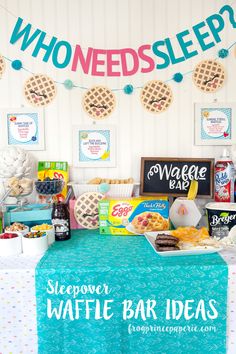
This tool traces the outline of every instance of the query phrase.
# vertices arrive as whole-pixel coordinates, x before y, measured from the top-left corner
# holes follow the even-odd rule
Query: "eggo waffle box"
[[[146,232],[168,230],[169,228],[169,203],[167,197],[136,197],[138,198],[120,199],[104,199],[99,202],[99,216],[100,234],[125,235],[138,235],[143,234]]]

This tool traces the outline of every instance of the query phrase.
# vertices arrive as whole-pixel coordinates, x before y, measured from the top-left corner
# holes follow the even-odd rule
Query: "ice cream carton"
[[[168,230],[169,228],[169,203],[166,197],[136,197],[138,198],[116,199],[104,199],[99,202],[99,216],[100,234],[125,235],[142,235],[146,232]]]

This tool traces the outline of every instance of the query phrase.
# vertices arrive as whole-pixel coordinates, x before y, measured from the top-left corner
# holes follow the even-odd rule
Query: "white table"
[[[0,338],[0,354],[24,354],[37,353],[37,333],[36,310],[35,283],[35,268],[41,257],[27,257],[22,255],[17,257],[0,257],[0,329],[1,333]],[[229,266],[228,310],[227,329],[227,339],[228,349],[227,354],[236,354],[236,252],[222,251],[221,254]]]

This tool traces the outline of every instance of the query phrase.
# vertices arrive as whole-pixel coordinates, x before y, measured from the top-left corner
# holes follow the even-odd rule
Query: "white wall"
[[[21,52],[19,44],[11,45],[9,39],[18,16],[50,34],[74,44],[79,44],[84,48],[90,46],[96,48],[138,48],[140,45],[173,36],[177,33],[194,25],[220,9],[227,2],[219,0],[69,0],[0,0],[0,53],[12,59],[21,59],[24,66],[34,73],[44,73],[61,82],[68,79],[81,86],[89,87],[99,84],[106,85],[112,88],[121,88],[130,83],[138,87],[153,79],[167,80],[176,72],[188,72],[203,58],[215,58],[219,49],[226,48],[236,40],[234,30],[228,24],[224,32],[222,42],[216,47],[177,65],[170,65],[167,69],[147,74],[137,74],[131,77],[109,78],[99,78],[72,72],[68,69],[56,70],[51,62],[43,63],[40,57],[32,59],[30,51]],[[175,99],[167,112],[157,115],[150,114],[142,108],[139,98],[140,94],[139,88],[129,96],[120,91],[115,92],[117,100],[117,107],[112,116],[97,124],[113,124],[117,126],[118,137],[117,154],[117,167],[101,169],[71,168],[71,177],[75,180],[86,180],[96,176],[124,178],[132,176],[138,181],[140,172],[140,156],[208,157],[218,157],[223,147],[194,146],[194,102],[212,102],[215,98],[220,102],[234,102],[236,94],[235,86],[236,78],[236,61],[233,49],[230,56],[222,62],[226,67],[228,75],[225,86],[215,94],[204,94],[195,87],[191,79],[191,75],[187,76],[181,84],[170,82]],[[66,160],[72,165],[72,125],[81,123],[92,124],[92,119],[82,110],[81,99],[85,91],[78,89],[66,90],[62,85],[58,85],[58,93],[54,102],[45,109],[46,151],[32,152],[36,159],[49,160]],[[0,107],[16,107],[27,106],[23,93],[23,84],[30,74],[25,71],[14,71],[7,61],[7,68],[0,82]],[[4,145],[2,137],[4,132],[0,121],[0,148]],[[9,11],[3,10],[2,6],[6,7]],[[195,47],[199,48],[196,42]]]

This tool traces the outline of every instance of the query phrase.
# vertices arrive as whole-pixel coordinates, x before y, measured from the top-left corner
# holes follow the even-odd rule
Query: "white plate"
[[[217,248],[210,246],[204,246],[204,248],[200,248],[185,250],[170,251],[158,252],[156,248],[155,247],[155,240],[157,235],[165,233],[166,234],[171,234],[171,232],[169,231],[162,231],[160,232],[149,232],[145,233],[145,236],[148,241],[153,248],[156,253],[161,256],[179,256],[194,255],[209,254],[218,252],[222,250],[222,248]]]
[[[126,228],[128,231],[136,235],[140,235],[144,236],[144,234],[138,234],[135,230],[132,224],[131,223],[127,225]]]

